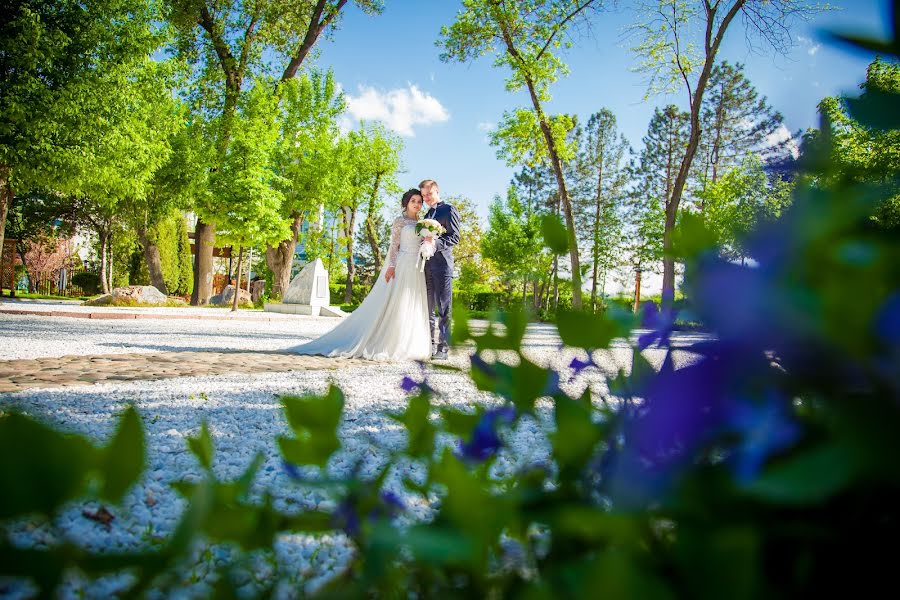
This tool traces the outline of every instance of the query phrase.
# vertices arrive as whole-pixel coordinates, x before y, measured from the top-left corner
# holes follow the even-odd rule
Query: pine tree
[[[727,170],[738,166],[751,154],[755,153],[765,160],[778,160],[786,154],[788,139],[775,141],[774,135],[783,127],[783,116],[772,109],[765,97],[761,97],[744,73],[744,65],[723,62],[713,67],[701,112],[702,132],[696,165],[701,189],[714,182]]]
[[[578,128],[576,138],[578,153],[575,160],[578,180],[573,193],[580,240],[584,243],[591,260],[591,310],[598,310],[598,293],[602,296],[606,273],[616,265],[623,234],[622,206],[629,175],[624,161],[630,146],[625,137],[618,132],[615,115],[606,108],[590,116],[584,129]]]

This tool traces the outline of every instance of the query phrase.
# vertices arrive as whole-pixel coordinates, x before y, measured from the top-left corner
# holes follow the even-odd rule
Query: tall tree
[[[225,160],[237,107],[244,86],[252,78],[268,74],[281,82],[292,80],[309,56],[317,41],[336,26],[340,15],[348,0],[256,0],[249,2],[241,0],[171,0],[169,18],[179,32],[176,46],[181,55],[198,64],[195,95],[204,111],[216,125],[214,136],[218,163],[211,168],[218,169]],[[211,294],[212,254],[219,208],[214,202],[197,204],[196,209],[198,219],[196,228],[195,284],[191,304],[206,304]],[[382,4],[380,0],[356,0],[355,4],[368,13],[380,12]],[[274,86],[272,94],[280,94],[280,86]],[[282,66],[273,72],[275,63]]]
[[[688,138],[688,115],[672,104],[662,109],[656,109],[642,140],[644,146],[636,162],[630,166],[632,185],[625,211],[626,231],[626,245],[632,268],[639,271],[658,272],[664,249],[664,235],[667,210],[671,202],[675,181]]]
[[[759,41],[782,53],[794,44],[790,29],[795,20],[807,18],[821,8],[801,0],[641,0],[636,6],[640,21],[635,27],[640,39],[634,50],[641,58],[639,69],[649,75],[650,92],[671,91],[680,87],[687,94],[690,126],[688,142],[673,186],[671,201],[667,204],[664,237],[663,299],[668,303],[674,299],[675,259],[672,253],[672,237],[679,209],[700,143],[702,128],[700,116],[711,74],[724,38],[736,19],[744,23],[749,44]]]
[[[581,275],[574,217],[563,169],[566,152],[563,142],[568,127],[561,128],[565,120],[554,121],[545,111],[544,104],[550,100],[549,85],[568,70],[553,51],[571,43],[563,39],[570,30],[588,26],[590,13],[598,10],[603,3],[599,0],[464,0],[462,9],[451,26],[442,28],[439,43],[444,49],[440,59],[467,62],[499,50],[494,64],[510,68],[511,73],[505,85],[509,91],[527,89],[533,109],[504,115],[503,129],[525,129],[530,142],[537,130],[543,141],[543,151],[555,175],[561,204],[568,230],[573,289],[573,306],[581,308]]]
[[[272,243],[288,235],[288,223],[281,212],[282,194],[272,182],[277,176],[270,166],[278,139],[277,114],[277,99],[272,96],[268,82],[258,81],[241,99],[232,126],[231,141],[220,170],[215,173],[212,182],[216,197],[222,199],[227,211],[220,215],[220,238],[239,249],[232,311],[237,310],[244,249],[261,244]]]
[[[17,190],[24,192],[41,188],[72,192],[77,188],[82,175],[89,172],[81,151],[92,148],[92,139],[100,128],[115,127],[101,109],[110,97],[109,74],[127,72],[131,63],[144,61],[161,43],[156,22],[155,4],[144,0],[86,0],[79,2],[60,0],[12,0],[3,4],[0,22],[0,182],[0,249],[3,243],[7,212]]]
[[[893,185],[892,193],[881,203],[874,216],[874,221],[879,227],[893,231],[900,231],[900,185],[886,176],[887,173],[896,172],[900,166],[900,133],[896,130],[883,130],[865,125],[851,116],[849,103],[846,98],[827,97],[820,102],[819,111],[823,121],[823,129],[811,129],[806,132],[803,147],[806,154],[814,153],[822,145],[828,149],[835,176],[858,181]],[[863,91],[863,99],[870,95],[900,92],[900,65],[877,57],[867,68],[866,79],[860,86]],[[823,136],[828,139],[827,144],[821,144]]]
[[[783,117],[769,105],[765,97],[761,97],[744,73],[744,66],[739,63],[732,65],[726,61],[716,64],[711,73],[700,116],[702,134],[698,152],[701,159],[701,187],[715,182],[725,170],[738,166],[753,152],[765,158],[777,161],[783,157],[790,138],[777,139],[776,135],[783,126]]]
[[[339,136],[337,121],[345,107],[344,99],[330,71],[324,73],[314,70],[281,83],[280,138],[274,161],[281,178],[284,200],[281,211],[291,222],[290,236],[266,247],[266,261],[274,277],[272,296],[280,298],[289,286],[292,263],[304,221],[310,213],[316,213],[327,197],[335,197],[335,188],[342,185],[338,167],[342,158],[337,146]]]
[[[577,183],[575,199],[576,217],[582,239],[586,241],[591,259],[591,310],[595,311],[598,306],[598,293],[608,271],[615,266],[622,230],[621,210],[629,177],[625,155],[630,149],[627,141],[617,128],[615,115],[606,108],[590,116],[585,129],[578,128],[577,143],[578,153],[576,157]]]

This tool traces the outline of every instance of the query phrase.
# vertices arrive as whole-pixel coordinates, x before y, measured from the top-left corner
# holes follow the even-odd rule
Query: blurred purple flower
[[[296,481],[302,481],[303,477],[297,465],[293,463],[286,460],[282,460],[282,465],[283,469],[290,478]]]
[[[731,406],[727,426],[742,437],[731,458],[734,465],[734,473],[739,482],[746,483],[756,477],[768,457],[788,447],[797,440],[801,432],[799,424],[789,416],[789,400],[776,391],[769,390],[762,402],[746,401],[736,402]]]
[[[358,493],[351,493],[340,502],[332,515],[332,524],[352,537],[356,537],[361,533],[362,521],[360,514],[362,507],[360,506],[362,498]],[[393,519],[405,510],[405,505],[397,495],[390,491],[383,491],[378,495],[374,506],[368,512],[366,520],[371,522],[381,518]]]
[[[473,430],[469,441],[464,443],[460,441],[457,455],[465,461],[475,463],[483,462],[495,454],[503,445],[497,430],[499,424],[510,425],[516,417],[516,411],[511,405],[495,409],[491,409],[483,413]]]
[[[472,367],[480,371],[486,375],[490,377],[495,377],[496,373],[495,369],[480,357],[480,355],[476,353],[471,355],[470,359]]]
[[[894,292],[885,302],[876,315],[874,324],[876,335],[882,340],[890,344],[895,345],[900,344],[900,292]]]
[[[669,346],[671,335],[675,329],[677,311],[669,302],[669,307],[660,310],[654,302],[650,301],[643,304],[641,318],[641,327],[652,330],[638,337],[638,349],[643,350],[655,343],[659,346]]]
[[[380,502],[370,513],[369,518],[373,520],[380,518],[385,518],[392,519],[401,513],[406,509],[405,505],[398,495],[390,491],[382,491],[379,497]]]
[[[569,381],[573,381],[584,370],[592,366],[597,367],[593,360],[592,353],[589,352],[587,361],[582,361],[575,356],[570,363],[569,366],[573,371]]]
[[[549,371],[547,381],[542,391],[542,395],[547,396],[554,396],[563,392],[560,387],[560,376],[558,372],[550,368]]]

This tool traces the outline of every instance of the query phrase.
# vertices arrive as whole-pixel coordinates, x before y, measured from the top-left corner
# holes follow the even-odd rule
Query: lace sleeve
[[[399,253],[401,232],[404,224],[404,220],[402,217],[398,217],[391,226],[391,236],[388,257],[388,266],[394,267]]]

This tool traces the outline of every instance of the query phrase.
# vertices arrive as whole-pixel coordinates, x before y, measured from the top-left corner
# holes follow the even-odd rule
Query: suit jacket
[[[452,249],[460,240],[460,217],[456,208],[444,202],[440,202],[437,206],[431,209],[426,213],[425,218],[430,218],[439,222],[445,228],[446,232],[436,239],[435,255],[426,262],[426,269],[436,269],[453,271],[454,263]]]

